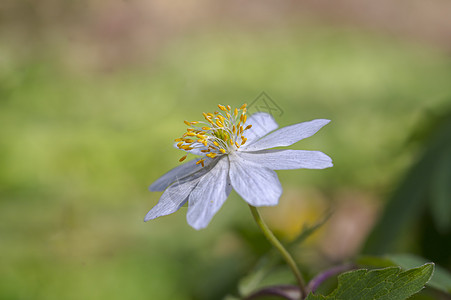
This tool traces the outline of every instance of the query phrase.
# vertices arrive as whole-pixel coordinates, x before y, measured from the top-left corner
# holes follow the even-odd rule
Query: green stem
[[[301,298],[303,299],[307,296],[306,291],[305,284],[301,273],[294,260],[288,251],[284,247],[269,228],[263,220],[261,216],[256,207],[249,205],[252,214],[257,224],[260,228],[267,239],[280,253],[288,265],[291,269],[295,277],[301,292]]]

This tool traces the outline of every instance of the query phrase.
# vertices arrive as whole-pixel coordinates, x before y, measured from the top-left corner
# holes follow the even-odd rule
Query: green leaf
[[[350,300],[354,299],[389,300],[403,300],[420,291],[432,276],[434,269],[434,263],[429,263],[422,266],[408,270],[403,272],[400,267],[392,267],[381,269],[370,270],[362,269],[341,274],[338,278],[338,287],[328,296],[309,294],[306,300],[324,300],[337,299]]]
[[[417,266],[422,265],[428,261],[424,258],[409,254],[396,254],[391,255],[387,255],[383,257],[366,256],[360,257],[357,261],[358,264],[362,265],[378,267],[395,266],[399,266],[404,270],[412,268]],[[436,265],[434,273],[431,279],[426,285],[450,294],[451,294],[451,274],[447,270],[442,267]]]

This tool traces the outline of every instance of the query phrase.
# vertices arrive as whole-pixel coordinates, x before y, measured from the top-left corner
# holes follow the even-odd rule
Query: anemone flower
[[[322,118],[289,126],[276,130],[279,127],[271,115],[261,112],[256,113],[247,118],[245,103],[241,108],[232,110],[230,106],[218,105],[219,111],[212,113],[203,113],[205,121],[184,122],[188,127],[187,131],[179,138],[175,140],[175,146],[185,152],[180,162],[186,159],[188,154],[200,156],[171,170],[159,178],[149,187],[150,191],[164,191],[158,203],[145,215],[145,221],[173,213],[188,202],[187,221],[189,225],[198,230],[206,227],[225,201],[233,188],[249,205],[255,207],[276,205],[283,191],[275,170],[296,169],[321,169],[331,167],[333,162],[330,157],[319,151],[273,149],[270,148],[289,146],[303,139],[311,136],[330,121]]]

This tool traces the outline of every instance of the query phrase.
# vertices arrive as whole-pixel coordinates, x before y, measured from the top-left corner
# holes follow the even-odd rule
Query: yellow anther
[[[218,104],[218,108],[223,111],[226,111],[226,107],[222,105]]]
[[[238,134],[240,134],[241,135],[243,131],[243,126],[240,126]]]
[[[191,124],[187,121],[185,119],[184,123],[188,126],[191,126]]]
[[[201,134],[196,134],[196,137],[200,139],[205,139],[206,138],[205,135]]]
[[[236,128],[234,124],[232,128],[232,133],[235,134],[236,130]]]
[[[229,144],[232,145],[233,145],[233,141],[231,137],[229,140]]]
[[[208,118],[208,116],[205,112],[201,113],[203,114],[204,118]]]
[[[184,150],[189,150],[194,149],[190,146],[188,145],[183,145],[179,147]]]
[[[238,114],[238,110],[236,107],[234,111],[234,116],[236,117]]]
[[[184,156],[179,159],[179,162],[181,162],[185,160],[187,156],[187,155]]]
[[[196,129],[190,128],[185,129],[189,132],[191,132],[195,130]]]
[[[196,121],[192,121],[192,122],[189,123],[191,124],[198,124],[200,122]]]
[[[183,142],[179,142],[177,145],[178,148],[182,147],[180,146],[183,145]]]
[[[238,143],[235,141],[235,145],[238,149],[240,147]]]
[[[246,108],[247,104],[246,103],[244,104],[240,107],[240,110],[242,110]]]
[[[211,128],[209,127],[202,127],[203,130],[211,130]]]
[[[186,136],[195,136],[197,135],[193,132],[187,132],[183,135]]]
[[[223,125],[220,120],[221,119],[217,119],[216,121],[216,125],[219,127],[223,127]]]
[[[219,112],[217,111],[215,111],[214,114],[219,114]]]
[[[230,105],[227,105],[227,109],[230,113],[231,109]]]
[[[221,153],[225,154],[227,152],[225,150],[221,148],[222,149],[219,149]]]
[[[243,124],[246,123],[247,117],[247,115],[244,115],[243,122]]]
[[[229,120],[231,119],[231,116],[227,111],[226,115]]]
[[[213,158],[217,156],[217,154],[215,153],[209,153],[205,155],[211,158]]]
[[[240,118],[240,122],[244,123],[243,118],[244,120],[244,114],[241,114]]]
[[[214,114],[210,113],[208,113],[206,114],[210,117],[214,117]]]
[[[201,152],[206,153],[212,151],[209,149],[205,149],[207,150],[200,150]]]
[[[219,144],[215,141],[213,141],[213,143],[214,145],[219,147]]]
[[[246,126],[247,127],[243,130],[247,130],[251,128],[252,126],[253,125],[250,125]]]
[[[245,144],[247,140],[245,137],[241,136],[242,140],[241,145]]]
[[[204,159],[202,159],[198,161],[197,160],[196,164],[201,164],[203,168],[204,166]]]
[[[178,138],[173,141],[178,142],[179,142],[183,140],[182,138]]]
[[[192,143],[195,141],[191,139],[185,139],[185,143],[189,143],[187,144]]]

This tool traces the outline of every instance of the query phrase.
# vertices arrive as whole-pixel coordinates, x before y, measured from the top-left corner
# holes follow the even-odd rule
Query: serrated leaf
[[[357,259],[357,263],[362,266],[384,267],[391,266],[399,266],[405,270],[418,266],[422,265],[428,262],[427,260],[422,257],[417,256],[410,254],[392,254],[390,255],[386,255],[382,257],[370,256],[362,256]],[[427,284],[429,286],[447,293],[451,295],[451,273],[442,267],[435,264],[435,270],[433,276]]]
[[[428,286],[430,286],[448,293],[451,293],[451,274],[445,269],[441,267],[436,265],[435,268],[434,274],[431,279],[428,283]],[[412,268],[413,266],[417,266],[425,263],[427,260],[421,257],[409,254],[397,254],[395,255],[387,255],[386,257],[391,260],[392,260],[394,264],[398,265],[404,269]]]
[[[362,269],[341,274],[338,278],[338,287],[328,296],[309,294],[306,300],[329,300],[333,299],[340,300],[366,299],[377,300],[403,300],[420,291],[432,276],[434,269],[434,265],[431,263],[415,268],[402,272],[400,267],[391,267],[382,269],[370,270]]]

